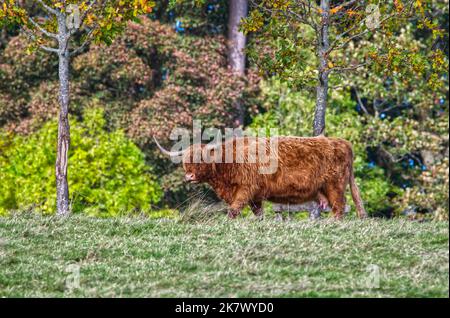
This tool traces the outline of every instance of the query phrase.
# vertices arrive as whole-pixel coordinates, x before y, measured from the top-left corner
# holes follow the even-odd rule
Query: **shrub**
[[[360,69],[358,73],[340,81],[339,85],[356,87],[359,97],[359,107],[365,107],[365,127],[364,143],[370,148],[377,165],[385,169],[387,175],[394,184],[401,188],[400,193],[391,200],[396,212],[414,215],[418,213],[429,213],[438,219],[448,219],[449,207],[448,184],[449,150],[448,54],[441,50],[448,41],[448,31],[443,38],[424,31],[420,26],[413,23],[402,28],[395,40],[395,47],[384,55],[379,55],[377,59],[387,59],[383,67],[375,67],[367,66]],[[378,50],[389,48],[389,40],[381,32],[369,41],[357,41],[352,52],[342,52],[343,58],[358,60],[374,47]],[[441,9],[443,14],[437,16],[435,22],[445,29],[448,22],[448,6],[435,1],[432,6],[436,12]],[[393,60],[394,67],[385,67],[390,57],[395,57],[395,52],[400,50],[404,56]],[[403,52],[415,52],[412,54],[403,54]],[[420,53],[421,58],[416,57],[416,53]]]
[[[105,130],[105,122],[102,110],[95,107],[85,111],[83,121],[71,121],[71,148],[69,154],[69,182],[71,202],[73,212],[101,216],[111,216],[130,213],[151,213],[151,206],[159,201],[162,194],[159,186],[151,172],[151,168],[146,165],[143,153],[120,130],[109,132]],[[52,121],[47,123],[38,131],[26,137],[20,136],[12,137],[3,132],[2,139],[9,140],[0,144],[0,183],[4,187],[0,193],[0,215],[12,210],[32,209],[42,213],[54,213],[56,196],[54,171],[55,153],[55,140],[57,133],[57,124]]]
[[[176,33],[172,25],[158,22],[144,17],[140,23],[130,22],[123,35],[118,37],[110,46],[91,45],[86,51],[73,58],[71,77],[71,95],[70,114],[80,117],[84,109],[92,107],[91,100],[97,99],[105,111],[107,130],[122,129],[144,152],[154,168],[154,172],[163,180],[166,203],[174,203],[185,200],[187,188],[178,180],[179,167],[173,165],[157,151],[152,142],[151,135],[156,134],[161,141],[168,140],[169,133],[174,126],[190,127],[192,118],[202,119],[204,126],[233,127],[236,101],[240,101],[250,115],[256,109],[258,89],[258,77],[250,70],[247,76],[235,76],[227,65],[225,37],[219,33],[199,37],[197,32]],[[12,37],[0,58],[0,97],[4,96],[5,102],[0,101],[0,125],[11,131],[22,134],[32,133],[57,114],[57,65],[47,52],[37,51],[28,56],[24,51],[29,40],[22,36]],[[15,92],[21,92],[21,100],[10,98],[18,96]],[[11,87],[3,84],[14,83]]]
[[[19,35],[10,39],[6,47],[0,55],[0,89],[8,92],[15,96],[26,96],[30,88],[38,85],[43,81],[57,77],[58,65],[58,60],[55,55],[41,50],[38,50],[32,54],[27,53],[27,49],[30,44],[30,42],[26,35]]]
[[[17,97],[19,98],[14,98],[8,93],[2,93],[0,90],[0,128],[4,124],[11,121],[15,121],[19,119],[25,115],[26,107],[24,106],[25,102],[24,98]]]

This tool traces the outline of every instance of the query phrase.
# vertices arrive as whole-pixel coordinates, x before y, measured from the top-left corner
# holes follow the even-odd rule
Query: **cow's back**
[[[281,137],[279,143],[279,154],[280,158],[286,158],[280,166],[282,170],[283,167],[296,169],[299,165],[305,167],[309,170],[314,170],[316,175],[327,174],[334,171],[335,167],[343,164],[347,164],[349,159],[352,155],[352,149],[351,145],[348,141],[338,138],[321,137]]]
[[[236,138],[223,143],[223,161],[225,157],[225,147],[233,150],[233,155],[235,159],[241,155],[245,162],[224,163],[217,165],[217,173],[215,183],[220,192],[219,196],[223,197],[232,196],[233,190],[238,188],[251,189],[255,192],[255,199],[267,199],[274,202],[284,203],[288,202],[295,203],[301,203],[313,199],[324,185],[341,173],[348,164],[349,156],[351,157],[351,145],[346,141],[338,138],[318,137],[274,137],[270,140],[247,137],[243,139]],[[266,157],[255,161],[248,160],[256,141],[261,145],[266,145],[268,152],[270,145],[275,146],[276,152],[272,153],[275,157],[275,162],[270,163],[276,165],[276,169],[273,169],[273,173],[262,173],[260,168],[268,165]]]
[[[347,141],[335,138],[319,137],[278,137],[278,168],[274,174],[260,177],[261,183],[261,189],[267,199],[276,202],[285,203],[283,202],[301,203],[315,198],[317,194],[325,185],[338,175],[342,174],[344,167],[347,167],[349,154],[351,155],[351,146]]]

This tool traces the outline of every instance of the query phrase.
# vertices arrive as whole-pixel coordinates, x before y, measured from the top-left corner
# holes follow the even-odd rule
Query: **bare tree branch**
[[[57,35],[46,30],[38,23],[36,21],[35,22],[33,18],[30,17],[28,18],[31,24],[37,28],[37,29],[48,37],[56,39],[58,38]]]
[[[59,51],[58,49],[49,47],[44,45],[38,44],[39,47],[44,50],[48,52],[57,53],[59,53]],[[35,41],[37,40],[35,35],[30,31],[23,27],[22,26],[21,30],[25,32],[24,33],[33,41]]]
[[[338,8],[344,8],[348,6],[350,6],[357,2],[357,0],[351,0],[349,1],[348,1],[344,3],[337,6],[335,7]]]
[[[350,42],[355,39],[363,36],[374,30],[367,29],[359,33],[353,35],[346,39],[343,43],[339,44],[339,41],[343,39],[347,35],[361,27],[363,27],[367,18],[366,17],[357,24],[347,30],[336,36],[335,40],[333,42],[330,46],[328,53],[329,53],[335,49],[340,49],[344,47]],[[394,17],[404,13],[407,7],[409,12],[412,8],[413,0],[406,5],[404,7],[401,12],[394,12],[387,16],[379,22],[379,25],[377,29],[386,22]]]
[[[48,52],[57,53],[58,55],[59,51],[59,50],[55,48],[53,48],[46,46],[43,45],[39,45],[40,48]]]
[[[354,65],[346,67],[334,67],[330,68],[330,71],[336,72],[340,72],[351,71],[359,68],[364,66],[368,64],[369,63],[362,63],[360,64]]]
[[[312,1],[310,0],[299,0],[295,2],[298,5],[294,8],[299,8],[299,6],[301,6],[300,10],[303,10],[304,14],[303,15],[303,21],[302,22],[308,25],[310,25],[317,33],[318,26],[318,22],[314,19],[314,15],[312,13],[311,15]],[[292,14],[295,16],[300,16],[291,10],[288,10],[290,14]]]
[[[349,87],[349,85],[345,84],[341,85],[331,85],[330,84],[329,89],[333,90],[344,89]]]
[[[80,19],[80,26],[78,29],[74,29],[70,31],[71,36],[72,35],[78,31],[84,24],[86,18],[88,14],[96,3],[97,3],[97,0],[92,0],[89,5],[85,11],[84,10],[83,14]],[[103,5],[103,9],[104,8],[107,2],[108,1],[104,1]]]
[[[422,164],[422,160],[418,157],[412,153],[405,154],[400,156],[397,158],[396,159],[392,153],[391,153],[386,149],[382,146],[380,146],[379,149],[382,152],[386,155],[391,162],[396,163],[397,163],[403,160],[409,156],[409,157],[413,157],[418,162],[421,164]]]
[[[288,14],[292,16],[298,21],[302,23],[310,26],[315,30],[317,30],[317,25],[313,19],[309,20],[308,17],[311,17],[311,15],[307,13],[306,5],[305,2],[300,0],[299,3],[304,7],[299,10],[305,11],[304,12],[304,14],[298,13],[288,8],[286,10],[278,9],[274,9],[268,8],[263,5],[262,6],[258,6],[256,2],[254,0],[250,0],[250,4],[254,7],[258,7],[263,11],[270,14],[278,13],[283,15],[286,19],[287,18],[286,14]],[[310,1],[308,1],[309,5],[309,9],[310,7]]]
[[[43,2],[43,0],[37,0],[41,5],[47,12],[52,14],[58,16],[61,14],[60,11],[57,10],[52,8]]]
[[[94,1],[91,1],[89,5],[83,14],[81,18],[81,24],[83,24],[84,20],[85,19],[87,15],[95,4],[97,3],[97,0],[92,0]],[[105,0],[104,5],[106,2]]]
[[[79,46],[69,53],[71,57],[72,56],[77,54],[80,52],[91,42],[92,38],[93,30],[95,29],[90,29],[85,38],[84,42]]]
[[[288,13],[294,16],[299,21],[305,24],[310,26],[315,30],[317,30],[317,25],[314,20],[308,20],[308,15],[306,14],[302,16],[302,15],[297,13],[293,11],[288,9],[287,12]]]
[[[355,92],[356,97],[359,105],[366,115],[370,115],[369,114],[366,107],[365,107],[364,103],[363,103],[358,90],[356,87],[353,87],[353,88]]]

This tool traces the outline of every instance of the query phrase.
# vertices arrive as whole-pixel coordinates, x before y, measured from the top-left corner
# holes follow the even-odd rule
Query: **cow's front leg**
[[[242,208],[238,209],[240,208],[234,208],[236,209],[230,208],[228,211],[228,217],[231,219],[235,219],[238,215],[239,217],[240,211],[241,213]]]
[[[228,216],[231,220],[232,219],[236,218],[241,212],[245,205],[247,205],[250,200],[251,197],[248,190],[243,189],[239,189],[235,191],[232,202],[231,202],[229,211],[228,212]]]
[[[234,219],[238,216],[239,216],[242,210],[247,203],[247,201],[234,201],[231,205],[229,210],[228,211],[228,216],[230,219]]]

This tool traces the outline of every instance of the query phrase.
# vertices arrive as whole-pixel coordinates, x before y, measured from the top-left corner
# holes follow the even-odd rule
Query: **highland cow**
[[[161,151],[170,156],[182,156],[182,162],[186,181],[196,183],[205,182],[211,186],[219,198],[226,202],[230,206],[228,214],[229,218],[235,218],[245,206],[249,205],[254,214],[258,216],[263,215],[262,202],[266,200],[276,203],[287,204],[299,204],[311,201],[316,201],[323,205],[330,204],[333,213],[336,218],[341,218],[344,212],[345,204],[345,191],[348,184],[355,204],[358,216],[362,218],[366,216],[358,187],[355,181],[353,170],[353,153],[351,144],[343,139],[323,137],[286,137],[263,138],[253,137],[234,137],[214,146],[206,145],[192,145],[184,151],[172,152],[166,150],[155,140],[158,147]],[[260,169],[265,167],[269,164],[260,159],[266,155],[276,160],[277,165],[275,170],[270,173],[262,173]],[[232,162],[227,161],[226,153],[232,153]],[[196,156],[204,158],[199,162],[194,160]],[[270,147],[271,143],[276,145],[275,151]]]

